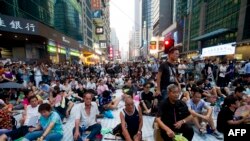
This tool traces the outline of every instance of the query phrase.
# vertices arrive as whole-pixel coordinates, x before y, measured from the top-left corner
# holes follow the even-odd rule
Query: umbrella
[[[4,83],[0,83],[0,88],[24,88],[24,86],[25,85],[14,82],[8,82]]]

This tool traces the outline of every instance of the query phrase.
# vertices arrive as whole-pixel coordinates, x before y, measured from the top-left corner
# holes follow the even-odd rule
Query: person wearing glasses
[[[160,104],[159,110],[156,117],[156,121],[160,128],[160,130],[161,136],[164,141],[172,141],[176,134],[182,133],[182,135],[190,141],[192,140],[194,133],[193,129],[190,125],[186,124],[191,121],[192,121],[192,116],[189,111],[187,106],[183,101],[179,100],[180,91],[177,85],[175,84],[170,84],[167,88],[168,97],[162,101],[161,106]]]

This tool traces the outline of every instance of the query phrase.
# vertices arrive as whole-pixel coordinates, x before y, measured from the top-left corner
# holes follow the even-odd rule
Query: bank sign
[[[38,30],[37,23],[35,21],[27,20],[26,20],[19,18],[7,16],[0,14],[0,31],[16,32],[19,33],[33,34],[37,35],[38,31],[37,28]]]

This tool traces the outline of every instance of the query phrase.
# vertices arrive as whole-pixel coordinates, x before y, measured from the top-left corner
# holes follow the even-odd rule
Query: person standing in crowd
[[[142,114],[140,106],[136,107],[135,105],[132,97],[127,97],[125,100],[125,108],[120,112],[120,116],[122,132],[122,138],[123,138],[127,141],[141,141],[142,137],[142,131],[143,121]]]
[[[159,70],[157,76],[157,87],[156,94],[158,95],[162,94],[161,95],[164,100],[167,96],[166,89],[168,85],[175,83],[177,83],[176,80],[177,72],[178,74],[176,67],[175,69],[175,64],[179,56],[179,52],[178,48],[174,47],[170,49],[168,53],[168,60],[160,65]]]
[[[158,62],[153,61],[152,66],[152,77],[154,80],[158,72],[159,66]]]
[[[225,87],[226,85],[226,80],[225,76],[226,78],[227,66],[227,62],[225,61],[223,61],[220,66],[219,69],[219,74],[217,84],[219,87]]]
[[[184,137],[185,137],[190,141],[192,140],[194,133],[194,132],[191,126],[186,123],[190,122],[192,120],[192,116],[189,111],[187,106],[183,101],[179,100],[179,96],[180,92],[178,86],[174,84],[170,84],[167,88],[167,91],[169,96],[165,99],[162,102],[159,108],[159,110],[156,117],[156,121],[160,128],[160,130],[161,136],[164,141],[171,141],[175,137],[176,133],[182,133]]]
[[[83,132],[88,131],[90,131],[90,133],[85,141],[92,141],[95,139],[96,135],[100,133],[101,129],[101,124],[97,123],[96,118],[97,115],[99,115],[99,111],[96,102],[92,102],[93,95],[92,94],[87,92],[87,93],[84,94],[84,103],[77,105],[79,106],[75,108],[78,110],[76,110],[77,112],[75,116],[75,126],[73,130],[73,137],[75,141],[82,141],[81,135],[82,137]]]
[[[41,115],[38,125],[35,127],[29,128],[29,133],[25,135],[23,140],[21,141],[34,141],[32,140],[42,141],[46,140],[47,141],[56,141],[54,140],[60,141],[63,137],[63,131],[62,122],[59,115],[56,112],[52,111],[52,108],[50,104],[46,103],[44,103],[39,106],[38,110]]]
[[[213,64],[212,64],[210,59],[206,60],[205,61],[204,74],[204,78],[202,79],[206,79],[211,78],[213,80],[214,80],[213,71],[214,73],[214,68]]]
[[[40,115],[38,111],[38,106],[39,108],[38,101],[38,100],[36,96],[33,96],[29,98],[30,105],[25,109],[21,119],[20,122],[21,126],[15,130],[13,130],[7,133],[0,136],[0,140],[3,141],[7,140],[8,139],[15,140],[29,133],[30,129],[31,128],[35,127],[37,123],[36,121],[39,119]]]
[[[40,81],[42,81],[42,72],[40,66],[36,66],[34,69],[34,76],[36,87],[40,87],[39,86]]]
[[[186,81],[185,77],[186,79],[185,74],[187,72],[185,72],[187,68],[186,64],[183,63],[183,60],[181,60],[178,66],[178,72],[181,76],[182,74],[182,76]]]
[[[250,58],[246,64],[245,63],[244,72],[246,74],[250,74]]]

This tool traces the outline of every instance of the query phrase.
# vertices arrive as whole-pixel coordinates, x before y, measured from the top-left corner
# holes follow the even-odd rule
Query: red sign
[[[91,0],[91,9],[94,10],[100,10],[101,8],[101,0]]]

